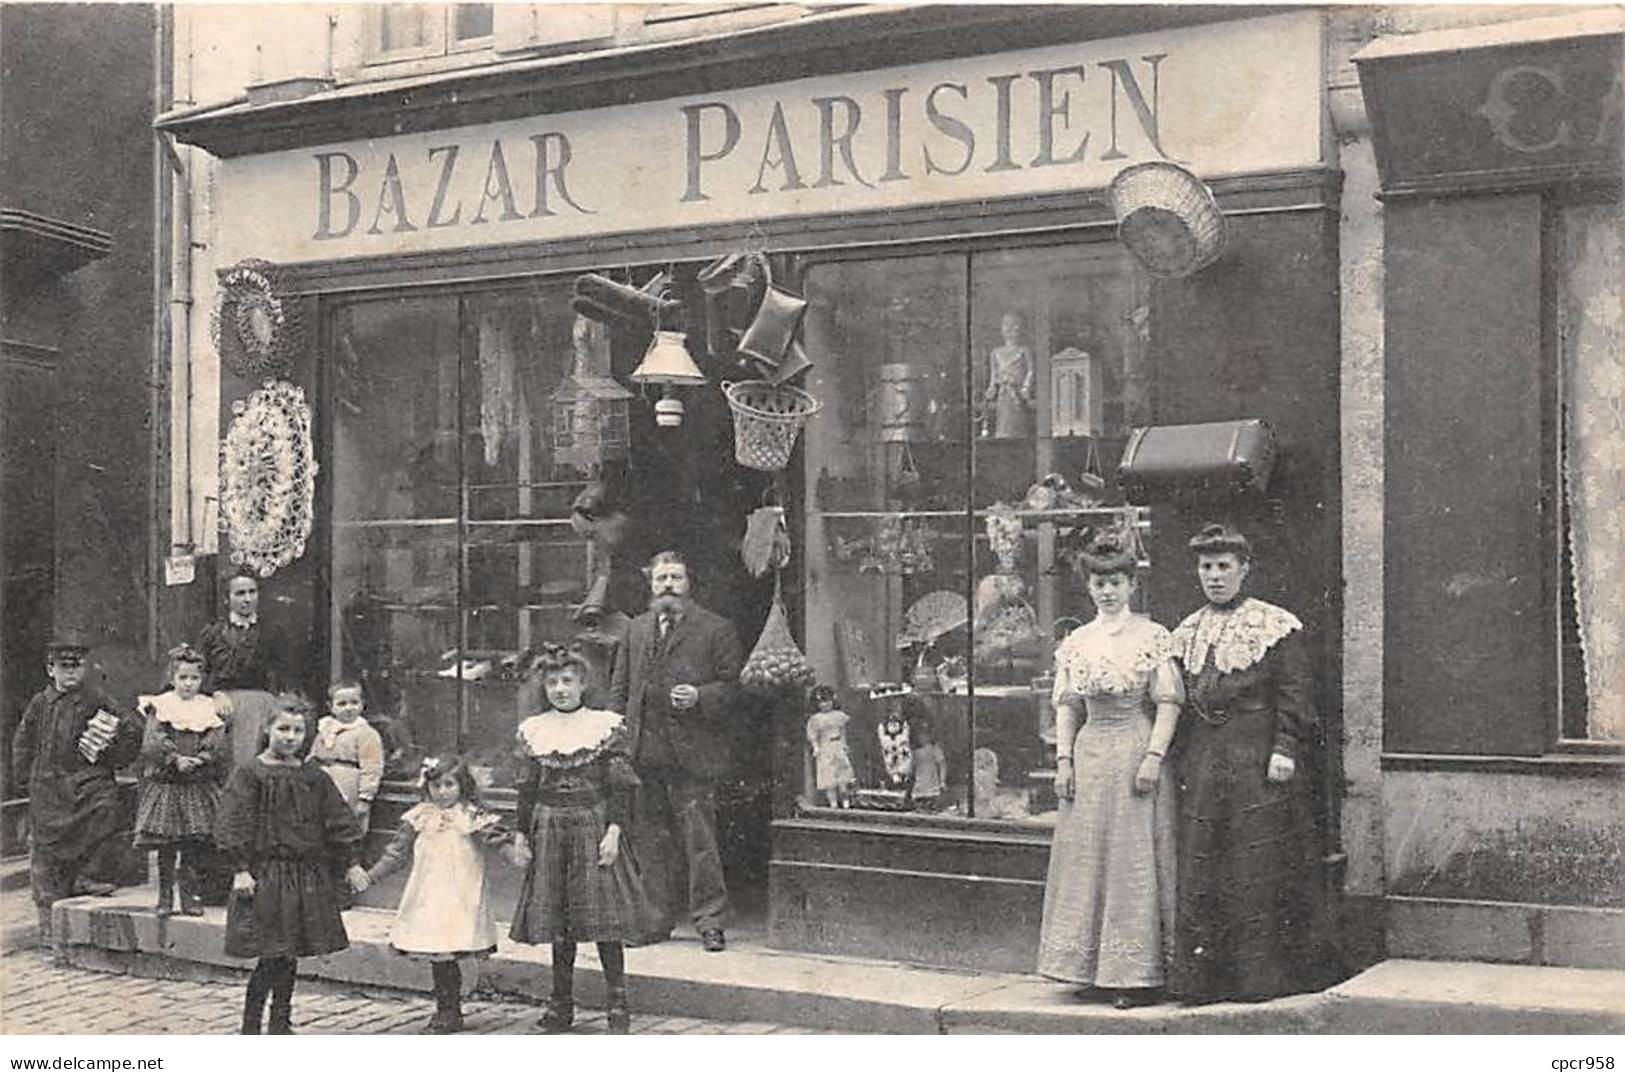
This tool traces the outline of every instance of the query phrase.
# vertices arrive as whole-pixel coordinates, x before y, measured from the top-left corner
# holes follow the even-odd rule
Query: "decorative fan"
[[[219,356],[232,371],[245,379],[285,378],[293,367],[304,342],[300,303],[286,298],[288,286],[281,270],[267,261],[250,259],[231,267],[222,276],[210,320],[211,335]]]
[[[904,625],[897,639],[897,646],[902,649],[918,645],[928,645],[949,632],[969,622],[968,603],[962,594],[948,590],[937,590],[926,594],[914,602],[905,614]]]

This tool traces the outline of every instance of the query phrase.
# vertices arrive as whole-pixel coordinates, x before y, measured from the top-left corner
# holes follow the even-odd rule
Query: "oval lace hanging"
[[[318,468],[313,453],[310,410],[302,390],[291,383],[266,381],[261,389],[231,407],[235,417],[221,445],[220,497],[222,530],[229,536],[232,562],[254,569],[261,576],[268,576],[303,555],[313,524],[314,478]]]
[[[236,264],[222,275],[209,321],[212,341],[223,362],[238,376],[253,380],[288,377],[303,345],[303,324],[299,301],[287,299],[287,281],[277,266],[263,260],[249,259]]]

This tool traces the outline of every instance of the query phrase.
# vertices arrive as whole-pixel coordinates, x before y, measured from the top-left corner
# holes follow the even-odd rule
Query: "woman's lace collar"
[[[582,708],[567,715],[549,713],[532,716],[519,725],[518,735],[528,755],[548,765],[571,766],[592,760],[604,750],[623,725],[623,717],[614,711]]]
[[[1247,598],[1230,607],[1204,606],[1186,618],[1173,633],[1174,652],[1188,673],[1200,673],[1211,651],[1215,668],[1221,673],[1231,673],[1247,669],[1259,662],[1277,642],[1291,633],[1303,629],[1300,620],[1284,609],[1255,598]]]
[[[224,725],[216,707],[215,701],[209,696],[199,695],[185,701],[173,692],[165,692],[155,695],[138,697],[138,705],[143,709],[151,706],[158,722],[186,732],[206,732]]]

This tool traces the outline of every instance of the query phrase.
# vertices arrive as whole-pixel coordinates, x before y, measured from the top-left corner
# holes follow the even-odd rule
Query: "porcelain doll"
[[[1021,343],[1022,319],[1015,313],[1006,313],[1001,320],[1002,343],[991,351],[989,358],[988,382],[984,395],[988,423],[984,427],[984,434],[998,439],[1022,439],[1032,435],[1032,408],[1034,396],[1035,366],[1030,350]]]
[[[913,753],[910,737],[910,728],[896,701],[888,701],[885,717],[876,729],[889,788],[900,789],[907,786],[913,773]]]
[[[848,714],[836,708],[836,691],[828,685],[820,685],[813,690],[811,698],[815,709],[806,722],[806,734],[815,762],[815,788],[823,794],[829,806],[839,808],[848,806],[848,798],[854,778],[847,740]]]

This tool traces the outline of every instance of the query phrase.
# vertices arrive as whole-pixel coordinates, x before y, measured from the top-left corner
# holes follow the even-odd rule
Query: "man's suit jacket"
[[[744,659],[734,625],[728,620],[692,602],[673,630],[663,659],[659,657],[657,616],[651,610],[631,620],[626,639],[617,653],[611,688],[611,708],[624,715],[629,752],[636,762],[644,717],[644,696],[649,685],[665,694],[673,684],[695,684],[700,695],[696,706],[685,711],[672,710],[670,744],[680,767],[698,778],[716,779],[728,771],[728,719],[733,715],[739,691],[738,677]]]

